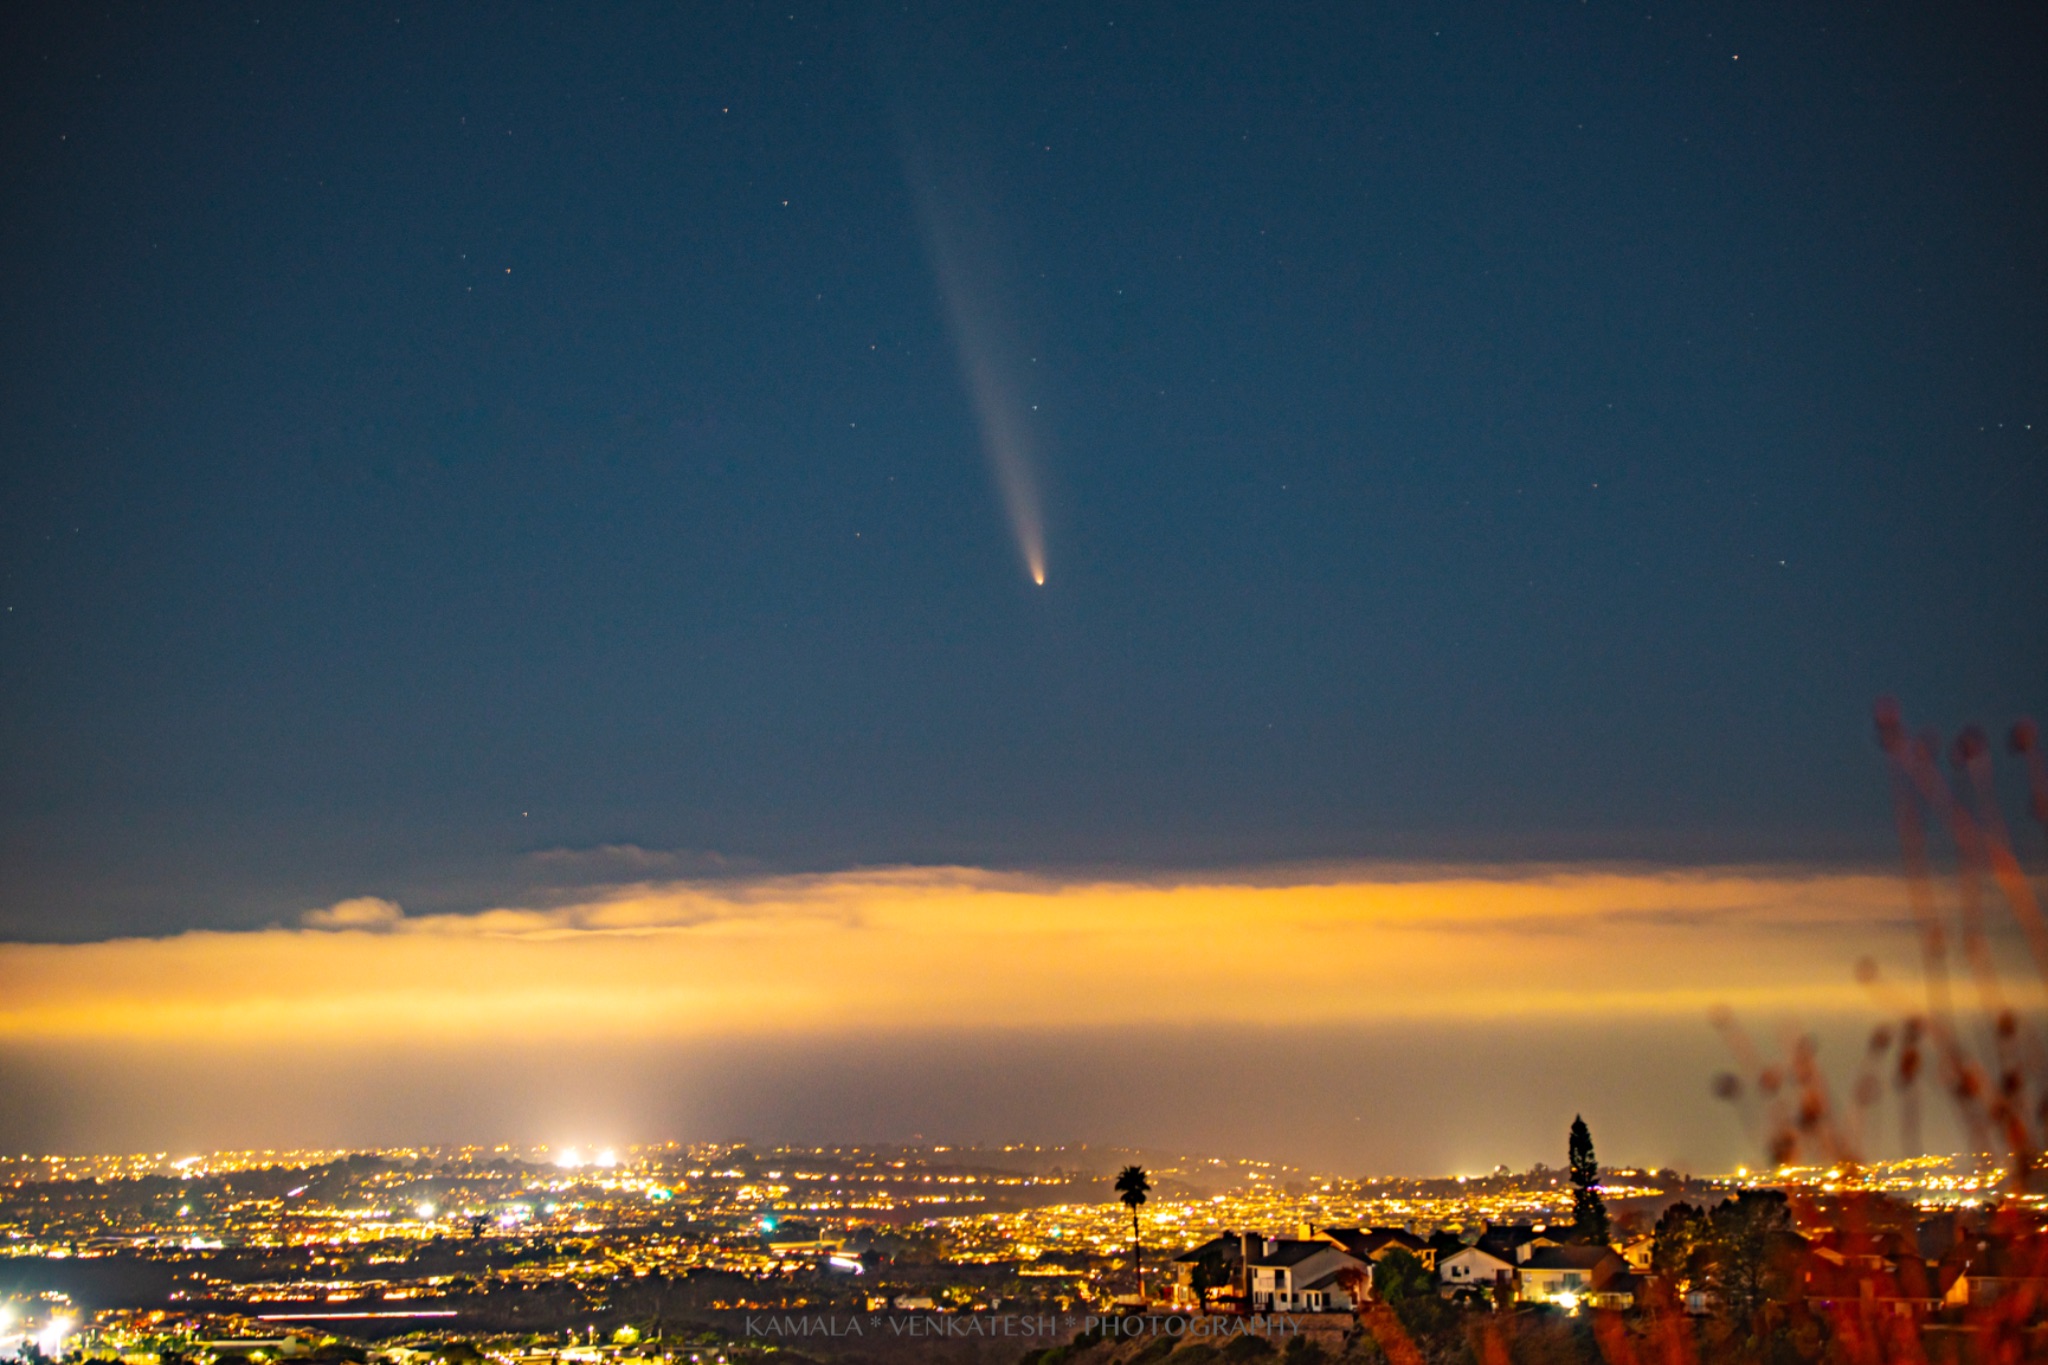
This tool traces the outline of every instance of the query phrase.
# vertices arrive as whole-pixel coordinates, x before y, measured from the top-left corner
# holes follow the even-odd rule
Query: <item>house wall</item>
[[[1591,1291],[1594,1277],[1589,1270],[1545,1270],[1531,1271],[1525,1267],[1521,1273],[1521,1288],[1519,1296],[1525,1302],[1553,1302],[1562,1295],[1569,1294],[1582,1297]]]
[[[1479,1286],[1492,1287],[1501,1272],[1511,1272],[1515,1267],[1510,1263],[1473,1247],[1444,1258],[1438,1272],[1439,1283],[1453,1287]]]
[[[1280,1267],[1254,1265],[1251,1286],[1253,1311],[1311,1312],[1333,1310],[1347,1310],[1353,1306],[1352,1298],[1340,1286],[1332,1285],[1316,1291],[1321,1302],[1315,1302],[1303,1288],[1344,1267],[1361,1265],[1356,1259],[1333,1248],[1331,1252],[1313,1256],[1292,1266]]]

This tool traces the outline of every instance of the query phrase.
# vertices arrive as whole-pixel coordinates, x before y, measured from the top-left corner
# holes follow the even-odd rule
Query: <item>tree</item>
[[[1590,1132],[1582,1116],[1575,1116],[1569,1135],[1569,1169],[1573,1192],[1573,1229],[1576,1239],[1587,1244],[1607,1244],[1610,1232],[1609,1216],[1598,1191],[1599,1169]]]
[[[1652,1269],[1682,1290],[1709,1290],[1717,1311],[1741,1326],[1753,1329],[1762,1310],[1770,1303],[1788,1297],[1794,1287],[1800,1244],[1784,1193],[1773,1190],[1743,1190],[1708,1211],[1682,1202],[1670,1205],[1659,1219],[1653,1236]]]
[[[1142,1266],[1138,1209],[1147,1199],[1151,1186],[1146,1171],[1138,1165],[1129,1165],[1122,1169],[1116,1179],[1114,1187],[1121,1201],[1130,1209],[1132,1218],[1134,1267],[1137,1274],[1138,1292],[1141,1299],[1145,1297]]]
[[[1354,1265],[1343,1268],[1337,1274],[1337,1281],[1352,1301],[1354,1307],[1362,1307],[1369,1298],[1373,1277],[1371,1269],[1366,1266]]]
[[[1711,1235],[1706,1211],[1681,1201],[1668,1206],[1659,1217],[1652,1234],[1651,1268],[1655,1273],[1681,1289],[1688,1276],[1695,1248]]]
[[[1433,1300],[1437,1297],[1437,1279],[1420,1259],[1404,1249],[1397,1248],[1386,1253],[1376,1261],[1372,1281],[1376,1296],[1391,1307],[1397,1308],[1413,1300],[1425,1298]]]
[[[1752,1328],[1767,1303],[1788,1297],[1795,1281],[1797,1249],[1802,1245],[1796,1233],[1786,1196],[1782,1191],[1750,1189],[1724,1200],[1708,1215],[1711,1283],[1723,1311],[1736,1323]]]
[[[1230,1242],[1227,1235],[1223,1238],[1216,1239],[1193,1252],[1188,1263],[1188,1283],[1197,1305],[1207,1305],[1209,1291],[1234,1287],[1238,1283],[1239,1275],[1233,1267],[1240,1249]]]
[[[1372,1286],[1375,1297],[1389,1309],[1410,1338],[1420,1343],[1443,1340],[1455,1326],[1455,1314],[1439,1295],[1437,1275],[1417,1257],[1404,1249],[1394,1249],[1377,1258],[1372,1272]],[[1434,1357],[1437,1353],[1432,1349],[1424,1354]]]

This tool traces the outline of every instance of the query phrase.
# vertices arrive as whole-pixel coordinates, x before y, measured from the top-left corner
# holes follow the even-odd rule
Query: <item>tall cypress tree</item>
[[[1610,1234],[1609,1216],[1598,1190],[1599,1169],[1589,1129],[1581,1116],[1575,1116],[1569,1135],[1569,1170],[1573,1191],[1574,1236],[1579,1241],[1590,1244],[1606,1244]]]

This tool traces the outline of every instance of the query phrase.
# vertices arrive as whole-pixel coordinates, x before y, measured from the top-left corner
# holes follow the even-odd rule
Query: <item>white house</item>
[[[1253,1246],[1247,1264],[1251,1302],[1249,1306],[1252,1312],[1303,1312],[1348,1311],[1356,1305],[1354,1295],[1343,1283],[1348,1271],[1370,1276],[1369,1264],[1328,1240],[1267,1239]]]
[[[1469,1246],[1442,1259],[1437,1267],[1440,1284],[1453,1290],[1472,1287],[1490,1290],[1505,1276],[1511,1284],[1515,1264],[1477,1246]]]

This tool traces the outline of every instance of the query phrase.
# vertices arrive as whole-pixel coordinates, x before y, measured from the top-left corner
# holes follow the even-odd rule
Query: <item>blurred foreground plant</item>
[[[1877,736],[1889,770],[1906,894],[1918,941],[1922,982],[1916,997],[1883,980],[1874,960],[1863,958],[1856,971],[1879,1004],[1882,1020],[1869,1034],[1847,1107],[1831,1091],[1811,1037],[1793,1038],[1779,1057],[1768,1057],[1725,1010],[1715,1020],[1743,1068],[1717,1078],[1714,1089],[1726,1100],[1760,1104],[1766,1159],[1778,1170],[1797,1164],[1825,1168],[1824,1199],[1802,1192],[1790,1204],[1794,1221],[1826,1246],[1808,1258],[1802,1285],[1775,1292],[1725,1294],[1720,1305],[1751,1350],[1786,1341],[1799,1321],[1826,1327],[1826,1358],[1862,1362],[1925,1360],[1936,1339],[1973,1360],[2008,1361],[2048,1356],[2041,1323],[2048,1264],[2039,1192],[2048,1133],[2048,1075],[2038,1034],[2042,1001],[2048,997],[2048,937],[2035,882],[2022,867],[1997,798],[1991,744],[1982,730],[1968,726],[1947,745],[1933,732],[1910,735],[1897,702],[1885,697],[1874,708]],[[1983,1169],[1984,1205],[1953,1223],[1949,1247],[1930,1264],[1921,1259],[1919,1211],[1883,1196],[1865,1180],[1867,1150],[1888,1077],[1899,1102],[1902,1147],[1919,1153],[1922,1086],[1946,1098]],[[2024,771],[2031,819],[2048,833],[2048,778],[2033,721],[2014,724],[2006,745]],[[2017,931],[2032,969],[2015,973],[2000,958]],[[1953,853],[1950,876],[1937,878],[1931,844],[1944,838]],[[1981,1297],[1957,1278],[1974,1273],[1992,1291]],[[1661,1268],[1683,1273],[1662,1248]],[[1993,910],[2002,905],[2007,923],[1994,924]]]

